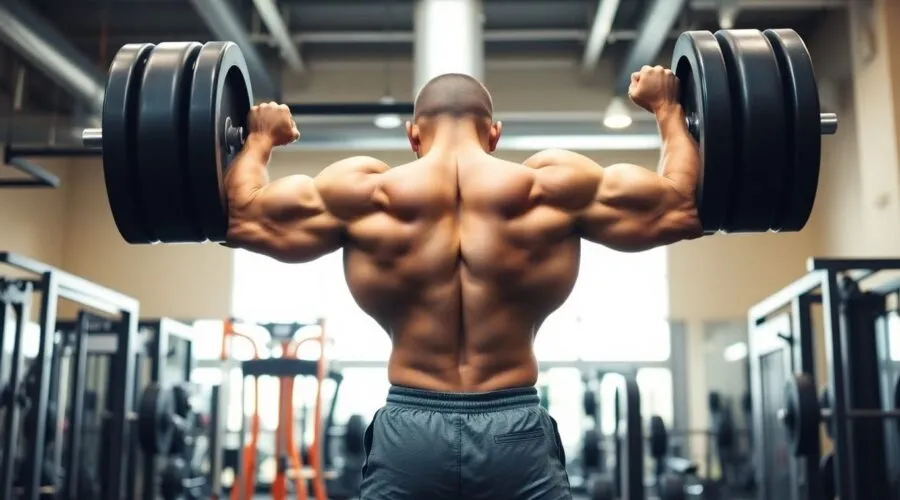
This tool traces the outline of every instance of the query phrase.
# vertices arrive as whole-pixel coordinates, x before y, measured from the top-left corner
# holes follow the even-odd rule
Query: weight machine
[[[898,452],[887,445],[898,441],[896,401],[896,363],[887,363],[887,297],[900,291],[900,280],[886,280],[881,271],[900,271],[900,259],[829,259],[813,258],[808,261],[806,275],[751,308],[748,314],[754,445],[759,498],[795,500],[839,497],[843,500],[875,498],[896,498],[898,491],[892,488],[890,475],[897,472]],[[828,395],[821,403],[817,395],[814,316],[820,308],[823,319],[824,349],[829,369],[826,375]],[[835,450],[822,459],[820,432],[821,423],[825,424]]]
[[[138,321],[137,374],[131,389],[136,403],[128,417],[135,425],[142,454],[135,445],[128,448],[128,490],[132,496],[142,495],[145,500],[203,497],[207,488],[207,478],[198,473],[194,452],[202,433],[201,416],[194,411],[191,401],[195,391],[189,382],[196,363],[193,353],[194,337],[193,326],[168,318],[148,319]],[[78,321],[59,321],[58,326],[61,333],[71,339],[83,338],[82,356],[87,358],[82,371],[87,370],[105,380],[105,386],[85,388],[83,372],[73,384],[81,384],[82,400],[87,393],[96,401],[106,400],[106,396],[119,382],[119,375],[107,361],[118,352],[119,344],[115,331],[118,325],[113,321],[80,312]],[[97,472],[102,476],[107,468],[121,459],[101,445],[96,451],[99,458]],[[106,420],[100,417],[87,426],[105,433]],[[84,431],[81,422],[73,422],[69,426],[71,431],[79,434]],[[83,402],[79,407],[78,414],[83,412]],[[100,440],[88,440],[94,444]],[[81,445],[72,449],[81,450]]]
[[[260,325],[270,333],[274,345],[281,352],[278,357],[260,358],[260,348],[252,338],[236,330],[234,320],[225,321],[222,349],[222,360],[230,359],[232,341],[240,339],[251,343],[253,351],[253,359],[241,361],[242,376],[253,380],[254,410],[249,423],[250,442],[244,446],[245,423],[241,429],[239,465],[230,495],[231,500],[252,498],[257,489],[256,467],[260,430],[259,405],[259,383],[261,377],[276,377],[279,384],[279,418],[275,433],[276,475],[270,490],[274,500],[286,500],[289,481],[293,485],[296,498],[306,500],[309,494],[307,482],[311,483],[314,499],[324,500],[328,498],[328,482],[337,478],[336,473],[326,468],[330,463],[330,434],[324,431],[332,427],[334,410],[342,377],[339,373],[328,369],[325,351],[326,340],[324,322],[320,321],[311,325],[296,323],[272,323]],[[309,447],[308,466],[304,466],[304,459],[294,434],[295,426],[293,398],[295,378],[300,376],[315,378],[316,386],[313,413],[313,440]],[[328,378],[336,383],[327,415],[323,415],[323,383]],[[317,360],[297,359],[298,351],[305,343],[313,343],[319,346]],[[297,332],[308,326],[317,327],[318,334],[297,338]],[[241,408],[244,409],[244,391],[241,391]]]

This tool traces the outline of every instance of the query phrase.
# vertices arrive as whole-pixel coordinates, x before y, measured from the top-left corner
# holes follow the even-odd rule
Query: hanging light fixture
[[[400,115],[395,113],[383,113],[375,116],[374,121],[375,126],[382,129],[391,129],[400,127],[403,123],[403,121]],[[384,105],[391,105],[396,103],[395,99],[388,94],[380,98],[379,102]]]
[[[382,113],[374,116],[374,125],[381,129],[392,129],[400,127],[403,123],[402,117],[396,113]],[[385,63],[384,79],[385,89],[384,95],[379,100],[380,104],[385,105],[391,105],[396,103],[391,90],[391,57],[388,53]],[[386,2],[384,15],[385,17],[384,31],[387,32],[389,28],[390,19],[392,19],[391,2]]]
[[[613,97],[610,102],[604,114],[603,123],[605,127],[612,129],[621,129],[628,128],[633,122],[631,114],[627,106],[621,97]]]

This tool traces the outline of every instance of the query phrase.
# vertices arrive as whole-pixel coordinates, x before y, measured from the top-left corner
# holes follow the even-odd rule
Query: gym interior
[[[340,250],[306,264],[290,264],[215,243],[129,244],[111,209],[111,195],[107,154],[135,154],[107,131],[101,151],[82,131],[108,125],[114,59],[125,44],[228,40],[241,50],[255,100],[287,103],[303,135],[298,142],[275,150],[268,168],[272,179],[298,173],[313,176],[340,158],[368,154],[395,166],[415,159],[403,131],[417,90],[430,76],[451,71],[468,72],[486,83],[505,131],[495,155],[518,163],[543,148],[574,149],[602,165],[630,163],[654,169],[660,160],[660,140],[653,116],[627,102],[628,77],[644,65],[672,65],[676,39],[685,31],[793,29],[802,37],[816,72],[813,84],[794,88],[794,95],[817,96],[821,112],[837,115],[837,130],[812,146],[796,139],[783,123],[782,156],[813,154],[819,165],[774,191],[748,190],[755,210],[787,203],[801,184],[815,188],[815,203],[802,230],[733,230],[634,254],[583,243],[578,280],[569,298],[541,327],[535,341],[541,403],[557,421],[574,498],[619,499],[900,499],[900,322],[896,309],[900,280],[900,84],[900,37],[889,28],[900,22],[900,3],[884,0],[251,0],[131,1],[0,0],[0,137],[5,157],[0,173],[0,437],[0,499],[358,498],[365,453],[364,430],[387,397],[390,337],[357,306],[344,280]],[[734,147],[787,171],[791,163],[763,145]],[[730,104],[728,96],[711,95],[699,113],[708,118]],[[728,132],[702,130],[695,135],[710,149]],[[739,180],[722,191],[746,201]]]

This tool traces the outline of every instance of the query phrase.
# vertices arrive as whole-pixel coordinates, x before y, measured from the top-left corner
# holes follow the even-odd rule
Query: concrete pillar
[[[900,158],[898,147],[900,116],[900,91],[894,78],[900,78],[900,34],[895,28],[900,22],[900,4],[893,0],[862,0],[849,2],[851,59],[853,64],[852,76],[858,161],[857,165],[840,165],[835,168],[858,168],[860,189],[862,238],[865,242],[863,253],[870,255],[894,255],[900,252]]]
[[[414,53],[414,95],[418,92],[427,81],[436,76],[448,73],[464,73],[483,81],[484,64],[483,13],[481,0],[418,0],[415,8],[414,19],[415,42]]]

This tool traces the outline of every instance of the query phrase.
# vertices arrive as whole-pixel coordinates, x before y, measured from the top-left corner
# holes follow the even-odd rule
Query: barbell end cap
[[[82,141],[83,145],[87,148],[94,149],[102,149],[102,128],[85,128],[82,133]]]
[[[822,135],[833,135],[837,132],[838,126],[838,119],[836,113],[820,113],[820,126]]]

